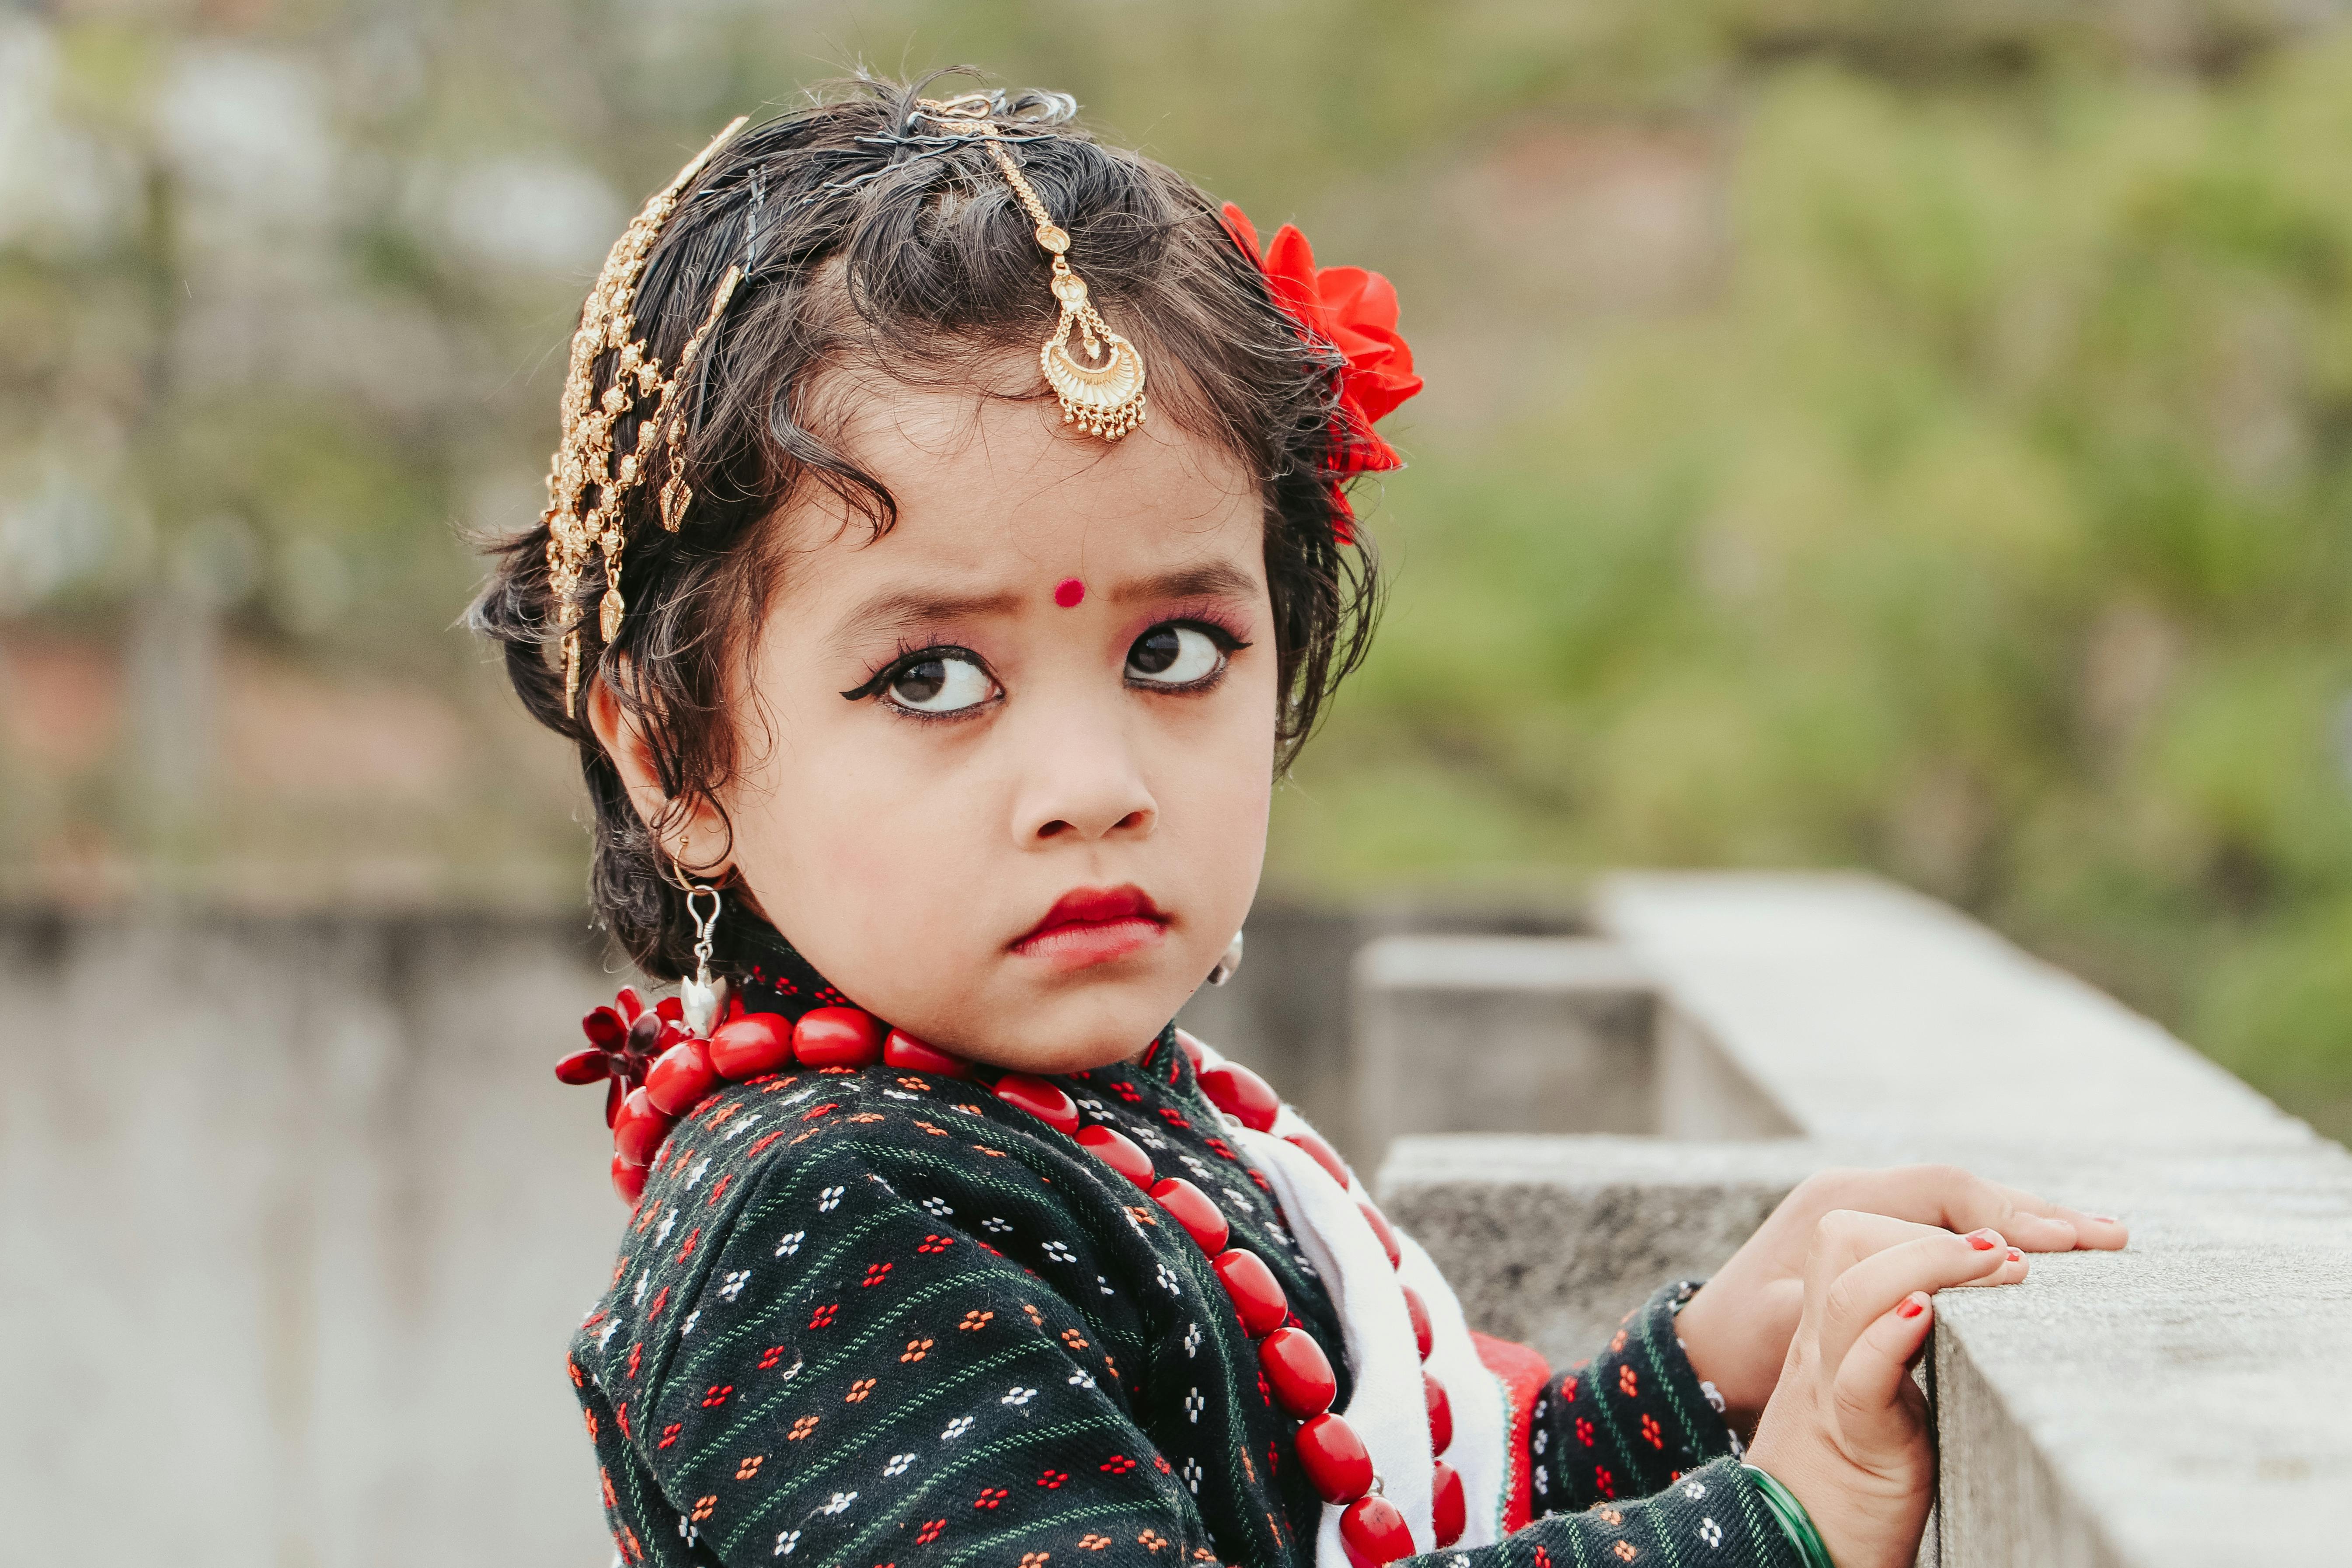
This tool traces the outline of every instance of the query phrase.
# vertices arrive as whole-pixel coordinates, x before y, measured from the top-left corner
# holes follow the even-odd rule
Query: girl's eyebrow
[[[1210,563],[1132,580],[1112,589],[1108,596],[1114,602],[1124,603],[1152,599],[1213,596],[1252,597],[1257,591],[1257,583],[1244,571],[1226,563]]]
[[[838,644],[866,634],[898,632],[944,620],[1010,613],[1018,607],[1020,595],[1011,592],[984,595],[960,594],[944,590],[901,590],[883,592],[856,605],[839,619],[832,639]]]
[[[883,592],[856,605],[839,619],[830,640],[844,647],[854,638],[900,632],[946,621],[1016,612],[1024,595],[1010,591],[979,595],[957,593],[950,590],[900,589]],[[1112,602],[1123,604],[1157,599],[1212,596],[1251,597],[1258,591],[1256,582],[1241,569],[1224,563],[1209,563],[1129,580],[1114,587],[1108,595]]]

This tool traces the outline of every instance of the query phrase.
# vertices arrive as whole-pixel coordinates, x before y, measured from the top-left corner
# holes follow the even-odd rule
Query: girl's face
[[[731,861],[761,910],[832,982],[862,1006],[935,1045],[998,1067],[1075,1071],[1135,1054],[1199,985],[1244,921],[1261,869],[1274,765],[1277,680],[1257,487],[1240,461],[1159,419],[1114,445],[1064,428],[1055,405],[890,387],[873,389],[844,445],[898,500],[897,525],[877,540],[828,495],[793,508],[782,588],[755,638],[747,689],[732,700],[741,773],[722,798],[732,823]],[[607,734],[644,810],[662,804],[651,773],[616,728]],[[704,865],[728,838],[708,810],[686,824],[685,861]]]

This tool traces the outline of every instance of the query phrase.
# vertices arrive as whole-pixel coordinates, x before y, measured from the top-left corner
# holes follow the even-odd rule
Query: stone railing
[[[1356,961],[1356,1151],[1386,1153],[1377,1186],[1453,1279],[1475,1324],[1535,1343],[1561,1363],[1590,1353],[1622,1311],[1664,1278],[1710,1271],[1803,1174],[1829,1165],[1948,1160],[2132,1225],[2128,1251],[2042,1258],[2020,1288],[1943,1294],[1927,1374],[1940,1448],[1940,1504],[1921,1559],[1948,1568],[2352,1563],[2352,1157],[2114,1001],[1930,901],[1858,877],[1712,876],[1625,877],[1602,887],[1585,938],[1396,937],[1369,943]]]
[[[577,1039],[580,1011],[615,986],[579,916],[241,914],[215,910],[146,917],[17,910],[0,912],[0,1338],[16,1347],[0,1479],[8,1563],[337,1564],[604,1564],[613,1556],[597,1502],[597,1471],[564,1371],[564,1345],[608,1273],[625,1213],[603,1176],[610,1145],[593,1093],[556,1086],[548,1064]]]
[[[1620,881],[1582,915],[1571,908],[1258,911],[1241,981],[1187,1008],[1192,1026],[1263,1069],[1369,1169],[1385,1146],[1390,1199],[1448,1266],[1483,1326],[1580,1356],[1657,1279],[1713,1268],[1802,1173],[1831,1162],[1947,1156],[2134,1222],[2130,1253],[2044,1260],[2021,1289],[1945,1298],[1934,1365],[1945,1461],[1946,1563],[2329,1563],[2352,1552],[2352,1163],[2144,1022],[1935,906],[1870,883],[1789,878]],[[606,1138],[592,1092],[560,1089],[548,1067],[622,976],[586,938],[579,913],[84,913],[0,909],[1,1337],[21,1347],[0,1486],[16,1561],[236,1566],[268,1557],[345,1566],[606,1562],[593,1463],[562,1371],[562,1345],[607,1271],[623,1213],[604,1184]]]

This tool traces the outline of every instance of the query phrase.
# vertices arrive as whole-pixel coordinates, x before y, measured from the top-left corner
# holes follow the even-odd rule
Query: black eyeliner
[[[1253,647],[1252,643],[1241,638],[1227,628],[1213,621],[1187,619],[1161,624],[1187,626],[1202,631],[1221,646],[1222,650],[1228,655]]]
[[[987,667],[978,655],[969,648],[955,645],[937,645],[901,652],[881,667],[867,681],[858,687],[839,694],[845,700],[855,701],[872,697],[886,688],[894,678],[914,664],[929,658],[943,658],[952,656],[967,659],[984,670]]]
[[[1206,692],[1220,685],[1229,672],[1232,655],[1254,646],[1217,622],[1191,617],[1181,617],[1156,623],[1142,635],[1146,637],[1163,627],[1187,627],[1202,633],[1218,647],[1221,657],[1216,669],[1190,682],[1172,685],[1161,682],[1124,678],[1123,684],[1131,689],[1171,695],[1190,695]]]

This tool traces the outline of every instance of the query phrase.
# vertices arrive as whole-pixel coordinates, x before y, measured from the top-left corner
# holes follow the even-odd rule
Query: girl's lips
[[[1055,969],[1068,972],[1121,958],[1165,939],[1167,918],[1140,889],[1129,885],[1113,889],[1076,889],[1063,896],[1036,925],[1010,946],[1020,956],[1041,959]]]

